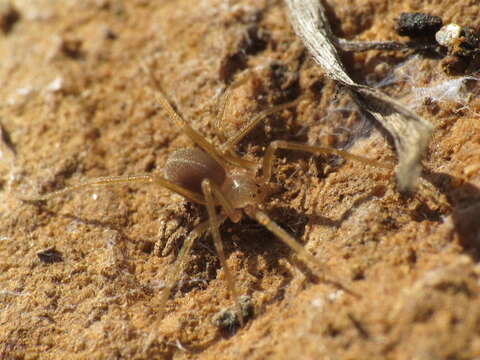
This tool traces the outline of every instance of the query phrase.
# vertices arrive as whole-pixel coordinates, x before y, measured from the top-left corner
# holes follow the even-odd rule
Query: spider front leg
[[[29,196],[19,197],[20,200],[28,202],[34,202],[45,201],[55,197],[61,196],[71,192],[77,191],[86,188],[93,188],[105,186],[136,184],[157,184],[183,196],[189,200],[201,204],[205,204],[203,197],[168,180],[158,175],[144,174],[139,175],[132,175],[112,176],[100,177],[87,180],[44,195]]]
[[[153,176],[146,174],[144,175],[136,175],[114,176],[99,177],[97,178],[87,180],[64,188],[59,190],[48,193],[43,195],[29,196],[25,196],[19,197],[20,200],[28,202],[32,202],[45,201],[55,197],[86,188],[93,187],[109,186],[114,185],[120,184],[143,183],[153,183]]]
[[[229,292],[235,300],[237,309],[240,326],[243,326],[243,321],[242,310],[238,293],[235,285],[234,278],[226,261],[223,244],[219,230],[219,224],[215,210],[214,191],[211,189],[217,186],[208,179],[202,180],[202,191],[205,197],[210,224],[210,232],[213,238],[217,253],[220,259],[221,265],[224,270]],[[225,200],[223,197],[222,201]]]
[[[157,314],[159,321],[163,318],[165,311],[167,301],[170,295],[173,288],[178,280],[178,278],[187,258],[187,254],[189,253],[192,246],[195,240],[200,237],[208,230],[209,226],[209,220],[202,222],[195,227],[190,233],[186,239],[172,268],[167,276],[166,281],[165,288],[162,292],[158,309]]]
[[[301,98],[296,99],[296,100],[286,103],[274,106],[259,113],[254,116],[239,130],[219,147],[222,152],[226,152],[233,149],[235,145],[236,145],[246,136],[263,120],[268,116],[275,113],[280,111],[286,109],[293,107],[300,102]]]
[[[157,318],[153,325],[155,329],[159,328],[160,323],[163,319],[166,309],[166,304],[169,298],[173,288],[177,282],[181,271],[182,270],[187,259],[187,255],[190,251],[195,240],[202,236],[209,228],[209,221],[207,220],[197,225],[189,234],[187,238],[186,238],[175,262],[169,270],[169,272],[166,277],[165,286],[161,295],[157,313]],[[150,334],[146,340],[144,347],[147,350],[154,341],[155,341],[158,335],[156,331],[155,331]],[[221,219],[222,222],[224,219]]]
[[[291,142],[283,141],[279,141],[273,141],[268,147],[263,159],[262,170],[263,168],[263,174],[262,179],[264,183],[269,182],[271,177],[274,157],[276,149],[281,149],[294,150],[308,152],[315,154],[334,154],[340,156],[345,159],[361,162],[370,166],[391,170],[394,170],[392,165],[382,163],[372,159],[357,155],[352,154],[348,152],[329,147],[313,146]]]
[[[321,270],[321,280],[325,283],[330,284],[348,293],[357,297],[361,296],[352,290],[347,286],[340,279],[336,279],[329,275],[325,275],[328,271],[325,264],[323,263],[307,251],[302,245],[275,222],[265,213],[259,209],[252,206],[248,206],[245,211],[249,216],[257,221],[271,232],[285,244],[289,247],[304,261],[312,267]]]

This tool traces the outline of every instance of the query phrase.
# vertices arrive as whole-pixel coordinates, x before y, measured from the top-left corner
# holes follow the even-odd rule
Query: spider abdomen
[[[164,169],[166,178],[172,182],[198,194],[202,194],[201,184],[204,179],[208,179],[220,187],[224,183],[226,176],[224,168],[208,154],[200,149],[190,148],[176,150],[168,159]]]

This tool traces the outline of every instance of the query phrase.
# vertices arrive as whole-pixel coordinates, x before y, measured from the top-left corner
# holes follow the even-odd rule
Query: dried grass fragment
[[[413,189],[421,172],[421,159],[428,145],[433,127],[425,120],[419,117],[404,106],[380,91],[354,82],[348,74],[339,57],[338,52],[334,44],[341,46],[342,40],[335,37],[332,32],[326,16],[324,7],[319,0],[285,0],[287,5],[289,18],[295,32],[301,39],[316,61],[325,71],[328,76],[350,90],[351,95],[360,108],[373,116],[391,136],[394,142],[399,160],[396,170],[397,185],[400,191],[408,191]]]

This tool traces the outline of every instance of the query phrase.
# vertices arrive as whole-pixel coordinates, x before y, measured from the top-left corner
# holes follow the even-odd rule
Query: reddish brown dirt
[[[415,110],[436,127],[424,164],[426,173],[415,195],[399,195],[390,173],[359,164],[280,151],[274,180],[279,186],[264,205],[271,216],[328,266],[326,274],[343,279],[360,297],[355,297],[311,278],[289,250],[251,220],[221,226],[228,259],[240,292],[252,296],[256,316],[234,335],[222,333],[211,323],[215,313],[232,305],[211,240],[207,237],[195,245],[177,290],[169,301],[165,318],[159,323],[156,314],[163,280],[188,232],[206,215],[204,210],[161,188],[136,186],[81,191],[34,206],[18,200],[19,194],[45,193],[91,177],[160,171],[172,150],[192,143],[172,125],[155,101],[141,62],[148,65],[177,109],[197,129],[218,144],[213,126],[219,97],[230,82],[247,70],[247,82],[235,90],[224,130],[228,135],[259,110],[303,96],[297,108],[271,116],[239,145],[239,152],[258,162],[270,140],[278,139],[345,146],[343,137],[331,136],[348,127],[349,151],[392,163],[396,156],[386,140],[357,113],[332,111],[352,104],[307,56],[290,28],[283,3],[275,1],[243,0],[176,1],[114,0],[62,1],[12,1],[19,15],[0,35],[0,91],[2,136],[0,163],[0,359],[149,359],[153,358],[258,359],[480,359],[480,268],[477,264],[480,246],[480,104],[478,96],[459,105],[448,101],[421,103]],[[394,19],[403,11],[423,11],[442,16],[444,20],[480,27],[476,2],[436,1],[425,7],[423,1],[329,0],[329,14],[336,34],[355,40],[395,40]],[[361,82],[381,79],[410,54],[370,52],[344,56],[350,72]],[[439,60],[419,60],[420,81],[415,86],[426,86],[440,71]],[[412,82],[389,85],[385,91],[411,102]],[[43,262],[38,253],[53,247],[60,255],[46,258],[59,261]],[[467,91],[478,94],[479,81],[472,83]],[[2,25],[7,19],[8,8],[1,8]]]

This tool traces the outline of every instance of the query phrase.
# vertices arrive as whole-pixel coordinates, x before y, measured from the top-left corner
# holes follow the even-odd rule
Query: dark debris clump
[[[63,254],[57,250],[53,247],[49,248],[41,251],[37,253],[37,255],[41,262],[48,264],[51,264],[64,261],[63,260]]]
[[[397,20],[396,31],[400,36],[407,36],[412,40],[408,43],[412,48],[416,43],[427,45],[438,54],[444,57],[441,64],[442,70],[449,75],[461,75],[468,73],[475,72],[480,66],[480,33],[471,27],[451,23],[444,25],[441,18],[430,14],[420,13],[402,13]]]
[[[226,309],[222,310],[215,315],[213,319],[213,323],[222,333],[230,335],[230,336],[236,333],[236,332],[240,327],[240,322],[238,314],[236,307],[230,309]],[[245,322],[253,317],[254,313],[254,308],[251,297],[247,296],[241,296],[239,300],[243,321]]]
[[[20,19],[20,13],[11,3],[7,2],[2,2],[4,3],[0,3],[0,29],[4,34],[8,34],[12,30],[14,26]]]
[[[433,37],[438,30],[442,27],[443,23],[442,19],[440,17],[428,14],[422,13],[401,13],[400,17],[401,18],[397,19],[396,31],[399,35],[403,36],[407,36],[411,38],[428,37]]]

